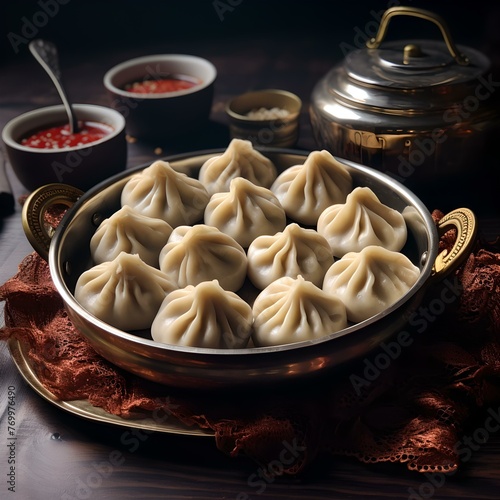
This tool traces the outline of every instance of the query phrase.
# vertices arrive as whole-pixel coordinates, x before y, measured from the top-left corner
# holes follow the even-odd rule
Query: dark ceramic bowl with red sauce
[[[103,82],[111,101],[111,106],[125,116],[127,132],[132,137],[145,139],[162,140],[178,137],[200,130],[207,124],[211,110],[214,92],[214,85],[217,75],[217,70],[211,62],[198,56],[179,54],[161,54],[135,58],[118,64],[105,73]]]
[[[126,166],[127,156],[127,144],[125,136],[125,121],[122,115],[112,108],[88,104],[74,104],[74,109],[79,125],[79,130],[73,134],[69,133],[68,119],[64,107],[60,105],[41,108],[22,114],[6,124],[2,132],[2,139],[5,145],[9,161],[19,181],[29,190],[33,190],[43,185],[53,183],[65,183],[85,191],[107,178],[124,170]]]

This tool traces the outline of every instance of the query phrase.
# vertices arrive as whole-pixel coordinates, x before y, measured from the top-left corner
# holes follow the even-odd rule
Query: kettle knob
[[[413,58],[418,57],[422,57],[425,55],[421,48],[421,46],[417,44],[412,43],[405,45],[405,46],[403,50],[403,63],[406,64],[410,64],[410,59]]]

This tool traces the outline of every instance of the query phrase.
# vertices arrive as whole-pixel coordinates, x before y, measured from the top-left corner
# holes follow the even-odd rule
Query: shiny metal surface
[[[124,418],[107,412],[103,409],[92,405],[88,400],[61,400],[43,385],[26,351],[27,346],[17,339],[11,338],[8,343],[12,358],[19,372],[30,387],[43,398],[55,406],[69,413],[88,420],[115,426],[172,434],[202,437],[213,437],[214,433],[210,430],[184,424],[169,413],[169,419],[156,419],[147,414],[133,418]]]
[[[433,269],[433,275],[437,274],[442,275],[447,274],[453,267],[452,263],[456,259],[463,260],[472,250],[477,232],[477,227],[474,214],[468,208],[461,208],[447,214],[440,219],[438,227],[440,236],[450,229],[454,229],[458,232],[455,244],[450,251],[444,250],[436,257]]]
[[[390,91],[394,90],[394,101],[390,100],[391,107],[402,110],[417,109],[425,103],[424,99],[430,99],[435,108],[444,109],[455,99],[464,97],[472,84],[489,69],[490,63],[489,59],[477,50],[463,46],[459,46],[471,62],[468,66],[457,65],[447,52],[444,43],[431,40],[410,40],[405,39],[385,43],[380,49],[358,49],[347,54],[343,65],[345,70],[342,92],[345,97],[355,98],[348,95],[349,85],[354,85],[362,88],[366,86],[381,86],[391,95]],[[419,48],[420,56],[408,57],[409,45]],[[366,105],[380,105],[368,91]],[[417,92],[405,93],[403,90],[413,90]],[[405,49],[407,61],[405,64]],[[413,102],[416,96],[417,101]]]
[[[30,243],[40,256],[47,260],[51,241],[55,230],[45,222],[45,216],[49,208],[56,205],[62,205],[70,208],[81,197],[83,193],[80,189],[65,185],[55,183],[42,186],[36,190],[28,197],[23,205],[22,212],[22,219],[23,229]]]
[[[85,193],[66,214],[54,235],[49,250],[49,264],[54,283],[64,302],[72,322],[103,357],[123,368],[145,378],[174,386],[192,388],[220,388],[281,381],[305,377],[338,367],[347,362],[366,354],[403,327],[409,314],[418,306],[426,289],[440,274],[433,277],[433,266],[438,253],[438,232],[428,210],[414,194],[401,184],[373,169],[347,161],[341,160],[351,172],[355,186],[368,186],[377,194],[381,201],[403,213],[408,227],[408,240],[403,251],[421,271],[419,279],[406,295],[385,311],[363,322],[317,340],[267,348],[250,348],[235,350],[178,347],[154,342],[148,332],[139,334],[124,332],[110,326],[89,314],[74,298],[73,291],[79,275],[91,265],[89,241],[99,223],[119,208],[121,190],[131,175],[145,166],[115,176]],[[173,167],[195,176],[203,161],[223,150],[214,150],[167,158]],[[262,152],[274,161],[279,170],[304,162],[307,152],[261,148]],[[457,260],[450,265],[459,265]]]

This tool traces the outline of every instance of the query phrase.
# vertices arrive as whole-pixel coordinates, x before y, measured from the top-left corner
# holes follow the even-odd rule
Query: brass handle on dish
[[[23,205],[22,214],[22,222],[24,231],[30,243],[34,249],[43,259],[48,260],[49,248],[55,229],[45,221],[45,216],[49,208],[58,205],[62,205],[70,208],[81,196],[84,192],[70,185],[54,183],[43,186],[32,192]]]
[[[437,256],[434,263],[432,276],[442,277],[458,267],[470,253],[475,242],[475,238],[477,230],[477,226],[475,217],[472,211],[466,208],[459,208],[445,215],[438,223],[438,232],[440,236],[454,227],[457,231],[457,235],[455,243],[450,251],[444,250]]]
[[[445,21],[438,15],[432,12],[418,8],[403,6],[397,6],[387,9],[383,14],[378,31],[375,37],[370,39],[366,43],[367,48],[374,49],[378,48],[385,37],[388,26],[391,18],[400,15],[404,15],[411,16],[430,21],[437,25],[441,32],[447,47],[451,55],[459,65],[469,65],[469,60],[464,54],[460,53],[457,47],[453,41],[450,33]]]

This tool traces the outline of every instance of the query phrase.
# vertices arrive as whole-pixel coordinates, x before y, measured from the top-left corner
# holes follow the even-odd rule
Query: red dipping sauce
[[[147,94],[166,93],[189,89],[201,83],[201,81],[191,78],[168,78],[164,79],[145,80],[138,82],[134,82],[125,86],[125,91],[141,94]]]
[[[79,131],[70,135],[69,128],[69,124],[53,127],[39,131],[21,140],[21,144],[28,147],[40,149],[60,149],[71,148],[79,146],[83,146],[90,143],[95,142],[109,135],[114,129],[110,126],[105,124],[94,122],[79,122]]]

